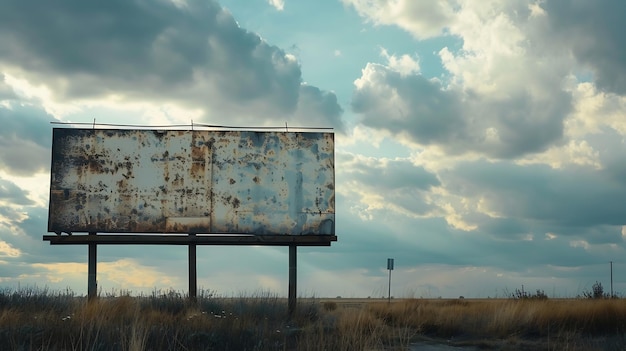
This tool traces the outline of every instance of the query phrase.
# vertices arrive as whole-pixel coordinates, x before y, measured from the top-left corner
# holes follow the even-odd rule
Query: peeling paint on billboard
[[[335,235],[334,134],[322,132],[269,132],[247,131],[88,129],[54,128],[53,134],[51,179],[48,232],[142,233],[194,233],[280,235]]]

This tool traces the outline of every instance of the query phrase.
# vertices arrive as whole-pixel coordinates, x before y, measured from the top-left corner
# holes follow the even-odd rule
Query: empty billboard
[[[268,132],[246,131],[91,129],[53,128],[53,137],[48,232],[145,233],[194,233],[275,235],[335,235],[334,134],[324,132]]]

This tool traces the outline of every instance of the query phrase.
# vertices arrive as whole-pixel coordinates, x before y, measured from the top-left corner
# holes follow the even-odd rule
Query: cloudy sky
[[[386,258],[395,257],[392,295],[412,297],[500,297],[523,285],[526,290],[542,289],[550,296],[572,297],[590,289],[595,280],[609,288],[609,261],[613,261],[615,290],[626,295],[626,40],[623,31],[626,3],[618,0],[319,0],[113,0],[104,2],[24,0],[0,1],[0,287],[41,286],[87,293],[87,247],[51,246],[41,238],[46,233],[52,122],[86,122],[156,125],[207,123],[215,125],[333,127],[336,141],[336,228],[338,239],[331,247],[299,248],[299,295],[359,297],[387,295]],[[264,290],[286,296],[288,268],[287,247],[198,247],[198,286],[225,295],[253,294]],[[187,290],[186,247],[126,246],[99,246],[98,283],[103,292],[125,289],[138,292],[166,289]]]

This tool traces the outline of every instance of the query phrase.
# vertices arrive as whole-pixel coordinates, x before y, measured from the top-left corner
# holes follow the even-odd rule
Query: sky
[[[33,286],[87,293],[87,246],[52,246],[41,240],[47,231],[50,156],[53,122],[131,124],[150,126],[199,123],[245,127],[275,126],[335,128],[336,242],[329,247],[298,248],[298,292],[300,296],[386,297],[388,285],[387,258],[395,258],[391,289],[395,297],[504,297],[523,286],[526,291],[544,290],[551,297],[574,297],[588,291],[597,280],[609,291],[611,262],[616,293],[626,294],[626,37],[623,32],[626,2],[615,0],[317,0],[111,0],[107,2],[23,0],[0,1],[0,288]],[[198,287],[227,297],[271,292],[286,297],[288,285],[288,249],[284,247],[242,247],[202,246],[198,248]],[[187,248],[175,246],[103,246],[98,246],[98,285],[101,292],[187,290]]]

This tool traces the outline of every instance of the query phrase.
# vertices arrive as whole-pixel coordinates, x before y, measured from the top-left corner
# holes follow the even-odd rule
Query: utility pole
[[[613,292],[613,263],[614,262],[610,261],[610,280],[611,298],[613,298],[614,297]]]
[[[391,272],[394,268],[394,259],[392,258],[388,258],[387,263],[387,268],[389,272],[389,276],[388,293],[388,303],[390,303],[391,295],[390,293],[391,289]]]

